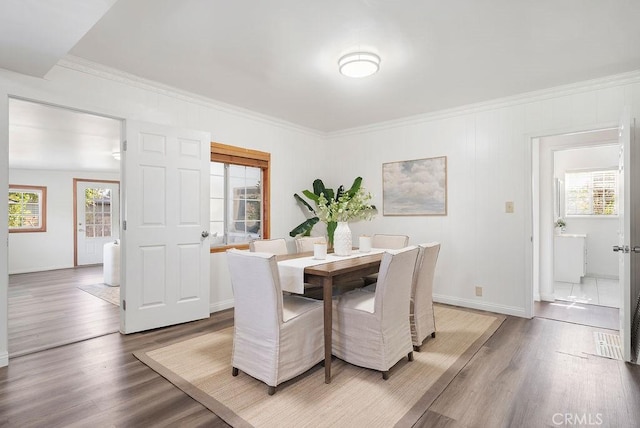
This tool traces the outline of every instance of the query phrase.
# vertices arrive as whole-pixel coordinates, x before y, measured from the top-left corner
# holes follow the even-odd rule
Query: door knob
[[[629,253],[630,250],[628,246],[624,245],[626,246],[613,246],[613,250],[614,252],[618,252]],[[636,251],[635,249],[638,248],[638,252],[640,252],[640,247],[634,247],[634,252]]]
[[[209,236],[209,232],[207,231],[203,231],[201,234],[202,238],[207,238]]]
[[[640,253],[640,246],[635,246],[631,248],[631,251],[635,253]]]

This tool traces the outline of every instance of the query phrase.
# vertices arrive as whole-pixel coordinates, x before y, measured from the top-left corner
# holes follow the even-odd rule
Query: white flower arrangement
[[[375,206],[370,204],[372,197],[371,193],[366,191],[362,186],[354,193],[344,192],[339,195],[337,199],[327,200],[323,192],[320,195],[316,206],[318,218],[325,223],[336,222],[341,222],[359,219],[366,220],[371,220],[377,212]]]

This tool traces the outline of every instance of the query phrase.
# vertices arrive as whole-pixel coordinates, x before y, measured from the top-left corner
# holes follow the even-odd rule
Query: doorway
[[[618,263],[616,254],[611,250],[617,241],[618,219],[616,215],[604,215],[600,212],[583,212],[588,206],[577,195],[595,194],[592,188],[577,185],[596,180],[612,176],[602,171],[617,171],[619,149],[617,127],[597,130],[534,138],[534,148],[537,152],[538,167],[534,171],[534,187],[538,189],[537,201],[534,199],[534,242],[537,247],[537,278],[534,282],[534,316],[618,330],[620,315],[615,297],[620,295],[617,280]]]
[[[554,200],[554,217],[561,226],[554,229],[554,272],[553,293],[556,301],[620,308],[620,292],[618,257],[611,249],[617,244],[619,224],[618,212],[619,190],[619,177],[618,168],[620,148],[616,141],[611,144],[605,141],[603,145],[593,146],[579,146],[557,150],[553,152]]]
[[[122,120],[16,98],[9,98],[9,176],[11,184],[39,186],[46,188],[46,230],[30,233],[9,233],[8,257],[9,277],[8,304],[8,325],[9,353],[11,357],[119,331],[119,307],[85,290],[87,286],[103,282],[101,254],[93,259],[91,267],[76,267],[76,203],[73,198],[76,188],[75,178],[80,177],[92,183],[109,184],[109,203],[104,197],[96,199],[96,205],[102,205],[100,215],[103,220],[106,208],[111,213],[109,234],[119,234],[119,198],[113,198],[120,175],[120,162],[113,157],[112,153],[119,150],[122,132]],[[94,248],[103,247],[95,243]],[[93,215],[98,218],[97,211]]]
[[[74,266],[82,266],[100,264],[104,261],[104,246],[115,241],[119,241],[120,209],[120,187],[118,181],[100,180],[90,180],[74,178],[74,221],[75,227]]]

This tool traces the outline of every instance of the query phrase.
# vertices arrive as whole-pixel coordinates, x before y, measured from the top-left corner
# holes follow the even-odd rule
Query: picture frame
[[[382,167],[383,181],[383,216],[447,216],[447,156],[438,157],[383,163]]]

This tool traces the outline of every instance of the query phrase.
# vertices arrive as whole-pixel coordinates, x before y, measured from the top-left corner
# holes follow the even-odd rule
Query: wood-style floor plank
[[[506,320],[424,413],[416,427],[528,427],[555,426],[553,418],[555,414],[600,417],[602,427],[637,427],[640,420],[640,367],[596,356],[593,331],[611,331],[565,322],[539,318],[530,320],[507,316]],[[222,420],[132,356],[135,351],[227,327],[233,325],[233,310],[227,310],[212,315],[210,319],[128,335],[112,333],[54,348],[10,358],[10,365],[0,369],[0,426],[15,427],[69,426],[90,427],[114,426],[193,427],[217,427],[228,426]],[[67,300],[63,284],[54,285],[48,290],[40,289],[53,282],[50,277],[34,275],[35,281],[31,283],[24,277],[16,278],[26,289],[12,288],[12,297],[33,303],[49,316],[46,301],[61,305]],[[98,321],[87,321],[96,325],[110,323],[108,317]],[[29,303],[24,303],[19,309],[29,315]],[[81,281],[102,280],[88,274]],[[12,340],[20,338],[17,327]],[[14,325],[20,325],[19,318],[14,318]],[[30,330],[29,322],[23,328]]]
[[[227,310],[213,315],[210,319],[126,336],[116,333],[11,359],[8,367],[0,369],[0,426],[20,427],[39,426],[227,426],[222,420],[136,359],[133,355],[133,351],[230,326],[233,322],[233,311]]]
[[[14,357],[119,331],[119,307],[77,288],[78,286],[103,283],[102,265],[42,272],[10,275],[8,293],[8,326],[9,356]]]
[[[536,318],[529,320],[509,317],[494,336],[488,341],[433,404],[429,410],[457,422],[462,426],[521,427],[554,426],[554,418],[559,421],[558,413],[581,419],[586,414],[592,421],[603,420],[600,426],[617,427],[636,427],[640,421],[640,367],[615,360],[606,359],[595,355],[594,331],[612,332],[587,326]],[[428,427],[424,415],[418,426]]]

